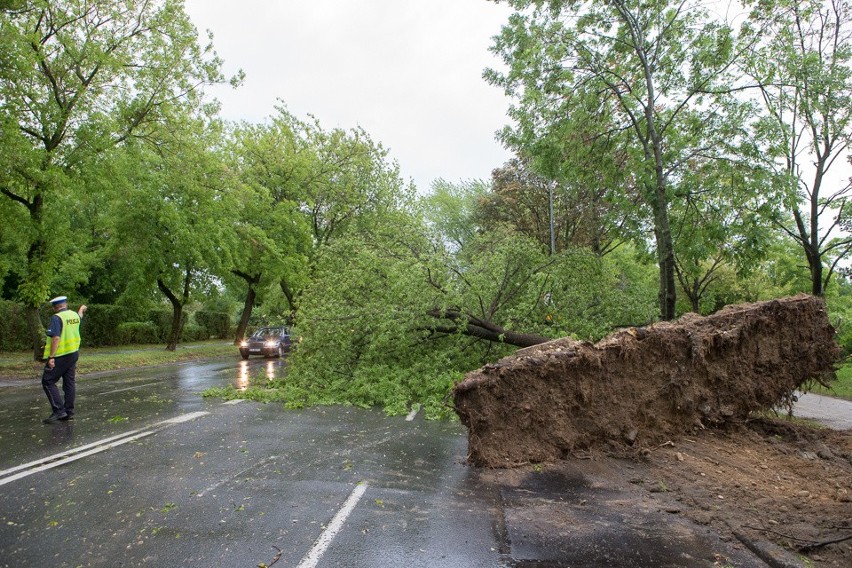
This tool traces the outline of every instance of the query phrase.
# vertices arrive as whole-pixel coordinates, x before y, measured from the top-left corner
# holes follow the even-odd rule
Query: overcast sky
[[[312,113],[325,129],[361,127],[390,151],[391,158],[398,162],[404,179],[413,179],[421,193],[429,190],[433,180],[440,177],[452,182],[490,178],[491,170],[502,165],[511,155],[495,140],[495,132],[507,123],[506,112],[508,101],[501,90],[485,83],[481,74],[486,67],[500,67],[500,61],[487,50],[511,11],[504,5],[484,0],[309,0],[185,0],[186,9],[204,39],[205,29],[213,31],[215,49],[224,60],[227,75],[243,69],[247,78],[237,90],[218,88],[211,93],[221,101],[224,119],[260,122],[272,115],[279,98],[300,119]]]

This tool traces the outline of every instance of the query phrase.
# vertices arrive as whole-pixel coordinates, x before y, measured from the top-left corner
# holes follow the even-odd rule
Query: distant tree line
[[[235,341],[258,323],[289,323],[301,339],[280,392],[290,405],[343,401],[401,412],[418,402],[434,416],[446,412],[444,396],[462,373],[520,347],[567,335],[595,341],[615,328],[674,318],[688,310],[707,314],[727,304],[805,292],[826,296],[843,340],[852,307],[846,275],[850,246],[848,155],[852,85],[849,3],[840,0],[748,1],[734,22],[691,0],[675,2],[503,0],[515,10],[492,46],[506,66],[484,74],[511,99],[510,122],[498,135],[516,157],[495,167],[491,180],[435,181],[428,192],[407,182],[385,148],[362,129],[325,128],[315,117],[297,118],[282,103],[262,123],[226,123],[204,89],[227,81],[238,87],[243,75],[226,78],[212,45],[202,45],[179,0],[23,0],[0,3],[0,297],[21,307],[14,327],[38,357],[49,297],[61,293],[81,302],[129,310],[123,333],[151,336],[149,311],[167,309],[171,317],[157,336],[172,350],[190,326],[209,327],[187,317],[189,313],[225,313]]]

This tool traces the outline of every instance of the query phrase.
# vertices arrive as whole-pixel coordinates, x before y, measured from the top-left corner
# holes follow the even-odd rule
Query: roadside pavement
[[[794,404],[793,413],[795,417],[810,419],[837,430],[847,430],[852,429],[852,401],[809,393],[798,395],[798,401]]]

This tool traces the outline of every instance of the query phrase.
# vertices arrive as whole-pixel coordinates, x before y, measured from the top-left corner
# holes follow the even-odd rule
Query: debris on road
[[[796,391],[808,380],[830,381],[839,352],[823,299],[801,294],[794,297],[728,307],[709,317],[688,314],[677,321],[618,331],[595,344],[565,338],[528,348],[467,375],[454,389],[454,406],[468,432],[470,462],[476,466],[505,467],[556,460],[597,448],[616,453],[642,453],[694,430],[744,422],[751,412],[792,405]]]

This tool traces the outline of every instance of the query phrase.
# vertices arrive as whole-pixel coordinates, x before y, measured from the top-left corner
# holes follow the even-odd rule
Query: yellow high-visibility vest
[[[81,319],[77,312],[70,310],[65,310],[54,315],[61,317],[63,325],[58,346],[54,356],[58,357],[78,351],[81,343],[81,338],[79,330]],[[52,338],[48,336],[44,351],[44,358],[50,357],[50,351]]]

